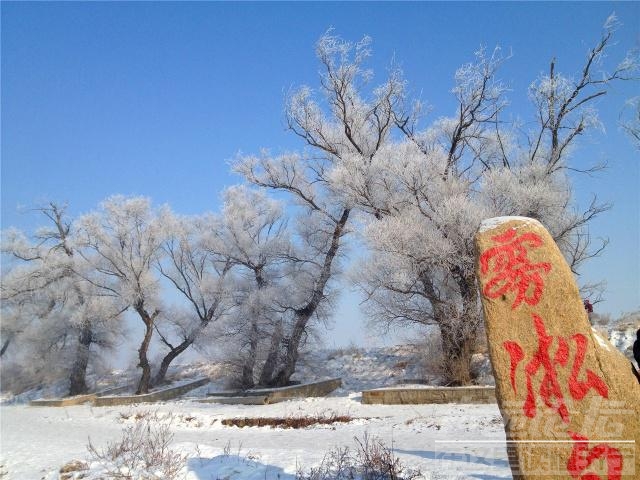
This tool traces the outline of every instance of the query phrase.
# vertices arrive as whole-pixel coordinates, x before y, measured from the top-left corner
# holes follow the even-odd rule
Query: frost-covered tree
[[[86,377],[91,347],[109,347],[120,330],[119,317],[121,312],[115,303],[101,295],[84,277],[87,267],[78,252],[76,223],[67,218],[64,207],[53,203],[38,210],[47,218],[48,225],[39,229],[31,238],[16,229],[4,233],[2,252],[14,259],[13,266],[2,278],[3,339],[2,354],[6,352],[11,341],[19,335],[18,354],[23,356],[27,352],[39,352],[32,359],[42,359],[42,364],[36,365],[33,371],[51,372],[50,379],[62,374],[69,376],[69,395],[83,394],[87,390]]]
[[[84,279],[105,295],[111,297],[125,307],[133,309],[144,326],[145,332],[138,351],[139,367],[142,371],[136,392],[138,394],[148,393],[151,382],[151,366],[147,355],[155,327],[156,320],[162,309],[159,276],[155,266],[163,254],[162,246],[168,235],[166,224],[163,218],[167,211],[157,211],[152,208],[149,199],[142,197],[113,196],[102,202],[98,211],[85,215],[79,219],[79,229],[78,242],[81,256],[92,268],[86,275]]]
[[[627,134],[637,149],[640,149],[640,96],[628,100],[623,117],[625,117],[621,122],[621,127]]]
[[[536,110],[536,126],[521,139],[516,129],[499,118],[505,106],[503,85],[495,78],[501,60],[498,49],[489,55],[482,49],[475,60],[456,71],[454,89],[457,105],[455,115],[438,119],[425,129],[415,128],[416,115],[397,110],[394,119],[406,139],[381,150],[370,164],[346,165],[338,176],[341,190],[365,211],[373,213],[376,219],[368,223],[365,235],[373,254],[363,263],[359,282],[377,319],[386,324],[402,323],[436,324],[439,328],[450,382],[465,383],[470,381],[469,362],[481,321],[474,265],[473,236],[483,218],[504,215],[523,215],[537,218],[549,229],[575,271],[583,261],[598,253],[601,247],[591,248],[587,227],[589,221],[607,208],[594,200],[583,212],[574,205],[567,171],[571,169],[585,171],[593,167],[571,164],[570,152],[578,137],[598,123],[590,102],[605,94],[608,86],[614,80],[629,78],[637,63],[628,57],[610,73],[596,73],[611,38],[611,24],[609,20],[602,38],[588,54],[581,72],[575,80],[558,74],[552,60],[549,73],[533,83],[528,91]],[[362,193],[364,183],[379,194],[378,201]]]
[[[155,327],[162,344],[169,349],[162,360],[152,383],[158,384],[163,381],[170,365],[178,356],[202,339],[211,325],[222,320],[234,306],[234,292],[236,285],[230,273],[234,263],[224,252],[226,246],[217,242],[211,242],[211,236],[215,236],[223,227],[220,219],[212,215],[205,215],[193,217],[180,217],[170,213],[165,213],[162,219],[168,234],[161,247],[163,254],[157,265],[160,272],[181,295],[185,302],[184,306],[168,311],[162,324],[157,323]],[[169,334],[164,331],[166,326],[178,340],[172,340]]]
[[[367,98],[360,92],[371,78],[370,72],[363,68],[363,63],[370,54],[368,37],[354,46],[328,33],[317,42],[316,52],[322,67],[318,100],[310,87],[303,87],[293,93],[288,100],[286,110],[289,129],[303,140],[308,148],[307,152],[271,156],[267,154],[243,157],[234,166],[250,183],[269,189],[286,192],[300,210],[301,237],[306,243],[308,263],[296,294],[298,302],[288,308],[291,319],[291,328],[285,339],[285,351],[269,383],[273,385],[285,385],[294,373],[300,346],[311,319],[319,313],[326,302],[329,282],[335,272],[335,264],[347,233],[353,206],[352,202],[335,189],[333,176],[336,165],[347,162],[353,164],[367,164],[372,162],[377,152],[385,145],[394,122],[393,110],[402,93],[403,85],[396,71]],[[365,198],[373,198],[378,194],[363,181],[361,195]]]
[[[282,303],[289,284],[284,274],[285,264],[295,261],[283,205],[267,196],[265,191],[235,185],[224,192],[224,203],[218,228],[211,229],[208,237],[207,248],[233,266],[237,277],[235,300],[237,307],[230,319],[229,327],[237,342],[235,356],[241,370],[240,386],[247,388],[253,387],[256,381],[262,384],[269,380],[277,360],[283,333]]]

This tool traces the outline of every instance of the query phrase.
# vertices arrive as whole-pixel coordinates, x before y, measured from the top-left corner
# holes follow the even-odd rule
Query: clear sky
[[[298,139],[284,129],[283,102],[288,89],[305,83],[316,87],[318,67],[313,50],[315,41],[330,27],[345,39],[356,41],[366,34],[374,39],[372,66],[380,80],[392,58],[403,67],[411,91],[433,106],[432,118],[453,113],[451,90],[454,71],[481,45],[491,48],[498,44],[513,54],[499,75],[510,85],[511,114],[528,119],[527,87],[556,56],[559,71],[576,75],[588,49],[598,38],[604,21],[614,10],[622,23],[609,59],[622,59],[626,50],[640,45],[640,2],[566,3],[365,3],[173,3],[169,2],[103,3],[52,3],[2,2],[2,118],[1,173],[2,227],[32,228],[39,220],[36,215],[19,211],[47,200],[68,202],[71,214],[85,213],[113,193],[145,195],[186,214],[219,209],[221,189],[241,180],[229,173],[228,161],[239,152],[254,153],[264,146],[276,153],[303,147]],[[640,94],[640,83],[617,84],[598,105],[605,131],[584,139],[574,155],[578,162],[609,161],[609,169],[593,178],[575,178],[575,195],[584,204],[593,192],[615,207],[590,225],[593,237],[610,237],[608,251],[584,269],[585,279],[608,281],[607,301],[597,306],[597,311],[617,314],[640,307],[640,156],[616,125],[626,99]],[[344,294],[329,343],[364,342],[356,294]]]

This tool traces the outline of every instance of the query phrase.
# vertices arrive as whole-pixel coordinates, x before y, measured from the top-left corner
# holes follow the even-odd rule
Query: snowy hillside
[[[316,352],[307,352],[301,358],[299,367],[293,379],[315,378],[319,379],[337,377],[342,377],[343,391],[352,392],[384,386],[392,385],[418,379],[425,379],[425,373],[421,364],[421,353],[418,347],[410,345],[397,346],[368,349],[350,348],[330,350],[320,350]]]
[[[610,341],[629,359],[633,359],[633,351],[632,353],[633,344],[636,339],[636,333],[639,328],[640,330],[640,313],[636,312],[636,313],[627,315],[618,321],[609,326],[608,331]]]

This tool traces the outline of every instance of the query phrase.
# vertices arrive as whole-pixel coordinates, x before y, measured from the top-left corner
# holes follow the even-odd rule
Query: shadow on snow
[[[267,465],[251,459],[236,455],[219,455],[212,458],[190,458],[187,463],[187,471],[195,475],[198,480],[210,480],[213,478],[223,478],[229,480],[239,479],[246,480],[295,480],[295,475],[285,473],[281,467],[271,465]]]
[[[471,452],[457,452],[435,451],[426,450],[422,451],[416,450],[405,450],[396,448],[393,452],[409,455],[413,455],[422,458],[435,461],[452,462],[460,462],[469,464],[469,469],[472,470],[475,465],[481,465],[486,467],[503,468],[510,469],[509,463],[506,459],[481,456]],[[512,479],[511,475],[505,476],[501,476],[484,473],[463,472],[465,475],[482,480],[499,480]]]

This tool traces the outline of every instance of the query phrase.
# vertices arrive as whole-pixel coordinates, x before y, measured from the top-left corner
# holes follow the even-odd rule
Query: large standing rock
[[[514,478],[534,479],[640,479],[640,386],[632,373],[630,362],[606,340],[593,331],[589,323],[572,272],[552,238],[537,220],[520,217],[503,217],[484,221],[476,237],[478,257],[477,269],[498,401],[505,423],[509,458]]]

